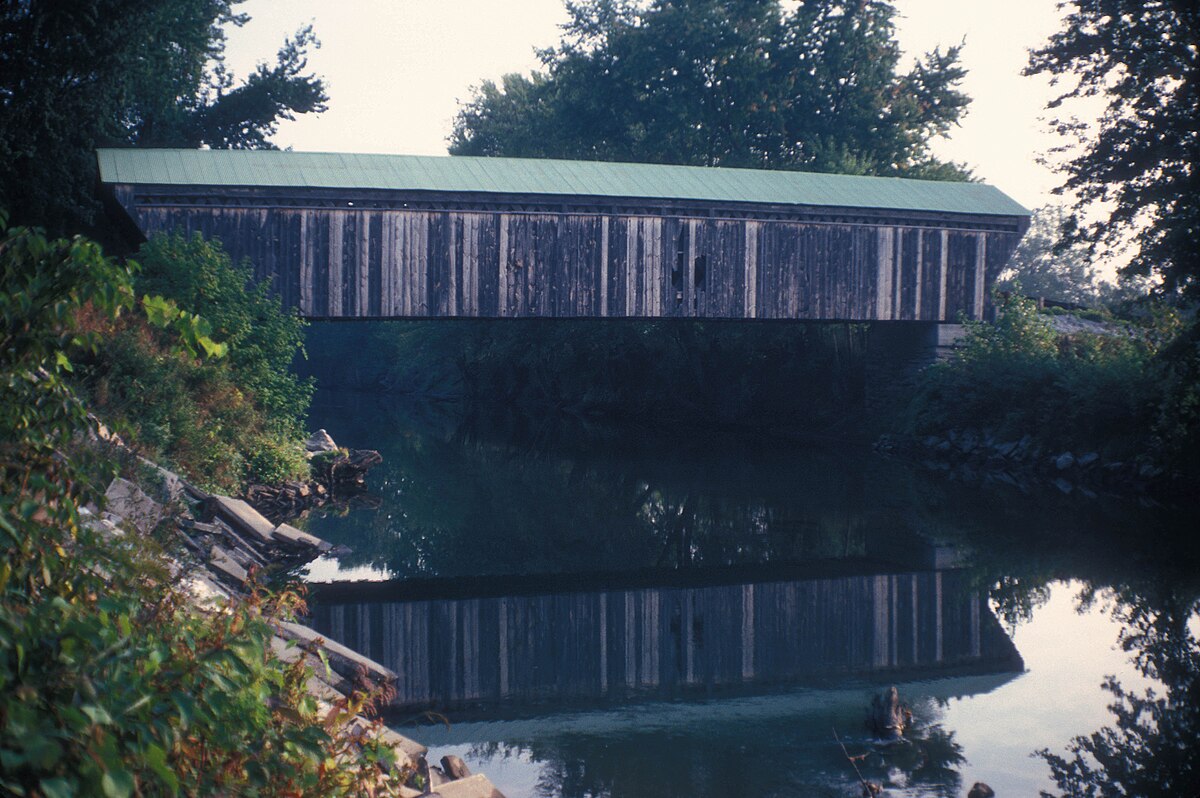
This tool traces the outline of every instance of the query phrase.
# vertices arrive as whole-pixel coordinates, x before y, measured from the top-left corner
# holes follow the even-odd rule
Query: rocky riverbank
[[[1006,484],[1027,491],[1035,488],[1051,486],[1064,493],[1094,498],[1102,494],[1135,495],[1148,498],[1171,489],[1175,481],[1172,475],[1147,459],[1113,460],[1087,449],[1077,451],[1050,449],[1028,434],[1016,439],[1000,438],[992,430],[970,428],[962,430],[952,429],[942,435],[931,435],[918,438],[885,433],[876,442],[873,448],[879,453],[904,459],[964,481]]]
[[[372,501],[365,493],[366,472],[383,461],[378,451],[346,449],[338,446],[324,429],[320,429],[306,441],[305,446],[311,469],[311,478],[306,481],[287,481],[279,485],[250,484],[245,493],[245,500],[263,515],[275,522],[297,519],[312,509],[326,505],[358,501]]]
[[[269,575],[336,552],[330,544],[287,523],[270,519],[245,500],[202,491],[177,475],[154,464],[141,461],[152,478],[143,480],[114,479],[107,489],[102,507],[85,507],[85,524],[108,537],[158,534],[169,551],[168,570],[197,613],[221,612],[226,603],[244,598]],[[394,752],[393,762],[386,766],[391,776],[403,782],[398,794],[405,798],[436,794],[446,798],[504,798],[484,774],[472,775],[458,757],[444,757],[439,767],[426,761],[426,747],[385,727],[380,721],[346,710],[356,705],[352,697],[357,693],[387,696],[397,677],[391,670],[346,647],[323,638],[308,627],[288,621],[272,621],[271,655],[290,664],[302,659],[312,672],[305,686],[324,717],[346,714],[345,730],[358,746],[381,743]],[[333,447],[346,464],[379,462],[379,456],[359,458]],[[358,466],[342,468],[341,474],[365,474]]]

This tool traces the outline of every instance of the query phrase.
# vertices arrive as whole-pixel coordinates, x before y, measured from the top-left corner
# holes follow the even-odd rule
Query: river
[[[1039,750],[1066,757],[1073,738],[1118,725],[1111,686],[1137,693],[1150,686],[1173,700],[1162,716],[1195,737],[1198,672],[1196,598],[1200,593],[1195,513],[1128,498],[1064,495],[1052,487],[1029,495],[1002,484],[963,483],[844,443],[805,445],[752,435],[618,426],[555,417],[515,418],[500,413],[464,415],[457,406],[322,390],[309,419],[345,446],[379,449],[385,460],[370,476],[370,493],[349,508],[307,519],[308,530],[353,551],[339,562],[319,561],[309,568],[313,626],[391,667],[401,675],[392,722],[430,747],[431,762],[451,752],[491,778],[505,795],[579,797],[858,795],[857,776],[833,735],[838,734],[866,778],[883,783],[889,795],[962,796],[974,781],[985,781],[1003,798],[1056,790],[1051,765]],[[872,696],[894,683],[915,715],[907,742],[892,747],[874,743],[863,722]],[[1120,768],[1171,767],[1172,746],[1141,745],[1117,736],[1119,755],[1099,781],[1117,782]],[[450,725],[409,721],[427,708],[444,713]]]

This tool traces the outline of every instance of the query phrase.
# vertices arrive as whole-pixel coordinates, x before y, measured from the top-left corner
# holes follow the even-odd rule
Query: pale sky
[[[458,105],[480,80],[538,68],[535,49],[556,44],[565,14],[560,0],[291,0],[249,0],[240,7],[253,18],[243,29],[231,31],[227,57],[236,74],[246,74],[258,61],[271,58],[285,36],[311,21],[323,46],[309,59],[312,70],[325,78],[330,96],[329,111],[282,125],[274,141],[279,146],[308,151],[443,154]],[[900,43],[911,56],[966,40],[963,59],[969,71],[963,88],[974,99],[960,128],[934,146],[938,156],[968,163],[979,176],[1031,209],[1052,201],[1050,191],[1059,178],[1036,160],[1057,143],[1042,120],[1051,91],[1045,80],[1020,76],[1029,48],[1041,45],[1061,24],[1055,0],[897,0]]]

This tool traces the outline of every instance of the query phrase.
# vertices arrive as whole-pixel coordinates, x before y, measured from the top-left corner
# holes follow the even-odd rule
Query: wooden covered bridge
[[[283,302],[310,318],[689,317],[752,319],[950,322],[987,315],[989,289],[1028,226],[1029,212],[997,189],[982,184],[738,169],[549,160],[249,151],[108,149],[98,152],[101,178],[111,208],[133,242],[156,232],[178,230],[218,237],[232,256],[251,260],[257,280],[269,281]]]

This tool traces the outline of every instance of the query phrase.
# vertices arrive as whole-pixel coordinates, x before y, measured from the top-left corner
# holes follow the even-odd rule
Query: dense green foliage
[[[77,231],[95,220],[96,150],[97,146],[265,147],[278,122],[299,113],[320,112],[326,99],[323,82],[306,72],[305,51],[316,43],[307,28],[284,42],[273,64],[264,64],[236,85],[222,63],[226,26],[244,24],[246,17],[234,11],[240,0],[77,0],[69,3],[4,0],[0,5],[0,206],[12,209],[18,222],[42,225],[56,231]]]
[[[1162,277],[1164,290],[1200,294],[1200,250],[1195,245],[1200,228],[1200,145],[1195,134],[1200,124],[1200,12],[1194,4],[1161,0],[1068,0],[1064,27],[1044,47],[1033,52],[1026,74],[1045,74],[1063,82],[1062,92],[1051,104],[1052,111],[1077,98],[1100,96],[1108,101],[1096,134],[1068,115],[1054,121],[1054,128],[1068,140],[1085,142],[1078,148],[1064,147],[1071,157],[1064,167],[1066,178],[1062,188],[1102,212],[1097,221],[1074,228],[1070,239],[1091,248],[1119,243],[1131,234],[1137,250],[1126,271],[1132,274]]]
[[[820,433],[855,419],[862,406],[862,363],[865,329],[851,325],[737,324],[683,320],[642,321],[602,320],[508,320],[500,322],[394,323],[318,326],[308,346],[321,384],[371,388],[383,384],[391,391],[465,400],[475,406],[502,405],[532,413],[552,411],[665,425],[743,426]]]
[[[185,310],[203,317],[213,337],[229,350],[226,358],[202,360],[174,351],[162,332],[134,316],[118,320],[90,319],[93,330],[104,333],[108,343],[89,360],[80,374],[91,406],[106,422],[122,429],[150,455],[174,466],[200,483],[235,491],[247,481],[276,482],[308,474],[299,442],[312,386],[291,374],[290,365],[303,343],[303,322],[267,293],[266,286],[252,286],[248,268],[234,265],[218,244],[198,237],[158,236],[147,243],[140,253],[143,265],[134,285],[139,293],[161,294]]]
[[[987,428],[1014,440],[1028,434],[1046,445],[1076,452],[1092,449],[1113,460],[1146,459],[1175,467],[1195,477],[1196,458],[1191,454],[1200,438],[1200,426],[1197,422],[1196,354],[1188,360],[1172,354],[1178,347],[1195,346],[1194,333],[1183,330],[1176,313],[1161,309],[1149,326],[1131,326],[1104,334],[1078,333],[1058,334],[1030,300],[1014,295],[999,299],[997,321],[970,323],[964,345],[949,362],[930,367],[910,407],[906,431],[917,434],[940,433],[952,428]]]
[[[957,87],[965,72],[959,62],[959,47],[931,52],[906,71],[901,71],[901,51],[895,36],[895,7],[881,0],[853,3],[817,0],[786,6],[776,0],[706,0],[684,3],[667,0],[583,0],[567,3],[569,18],[560,45],[542,52],[545,73],[505,76],[499,84],[484,80],[456,118],[450,149],[453,154],[573,158],[963,179],[964,168],[935,160],[929,149],[929,139],[946,134],[964,112],[969,99]]]
[[[255,283],[249,264],[235,264],[218,241],[207,241],[198,234],[189,239],[180,234],[153,236],[136,255],[141,268],[135,285],[140,294],[161,295],[202,316],[212,325],[212,334],[230,348],[228,361],[235,379],[282,432],[300,432],[313,388],[312,383],[299,380],[289,369],[304,343],[304,323],[295,313],[284,311],[266,284]]]
[[[34,231],[0,226],[0,313],[4,321],[0,350],[0,619],[0,789],[4,794],[48,798],[81,795],[314,795],[390,794],[379,764],[394,755],[375,744],[360,746],[339,731],[345,719],[362,708],[366,696],[358,695],[322,714],[303,686],[311,674],[302,663],[288,666],[270,654],[268,618],[287,616],[299,605],[293,595],[258,595],[223,612],[197,612],[168,581],[167,563],[151,539],[107,530],[84,506],[102,503],[103,487],[118,468],[115,458],[86,441],[92,425],[70,382],[78,364],[108,349],[112,339],[96,330],[97,318],[111,325],[142,315],[169,355],[184,358],[222,354],[195,317],[160,299],[146,299],[135,309],[132,268],[104,257],[96,245],[80,239],[49,241]]]

